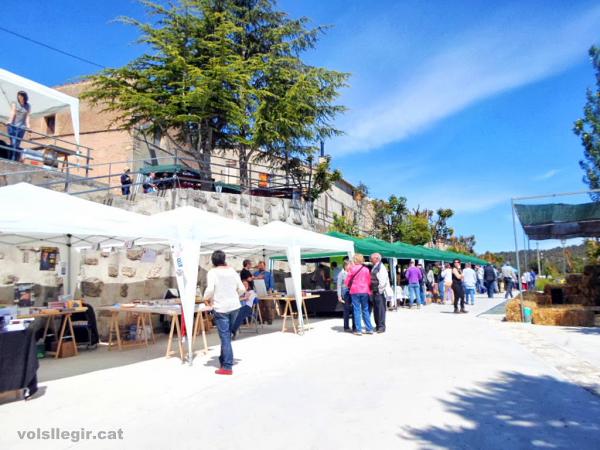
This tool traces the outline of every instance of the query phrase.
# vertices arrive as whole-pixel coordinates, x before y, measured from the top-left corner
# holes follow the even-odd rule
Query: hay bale
[[[537,325],[566,326],[580,326],[585,327],[594,326],[594,312],[595,311],[578,306],[541,306],[533,310],[533,323]]]
[[[520,297],[516,297],[507,302],[505,316],[507,321],[512,322],[522,322],[521,310],[520,301]],[[525,300],[523,304],[524,307],[529,307],[533,311],[539,307],[535,301]]]

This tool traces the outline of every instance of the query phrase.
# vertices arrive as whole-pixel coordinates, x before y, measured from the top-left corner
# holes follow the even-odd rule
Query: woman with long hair
[[[465,306],[465,292],[463,282],[464,276],[462,272],[460,260],[456,259],[454,262],[454,266],[452,270],[452,289],[454,296],[454,313],[466,313]],[[458,306],[460,300],[460,312]]]
[[[241,306],[240,297],[246,290],[237,272],[226,263],[226,255],[222,250],[213,251],[211,258],[214,267],[207,272],[207,287],[204,295],[204,299],[207,305],[212,305],[216,325],[221,343],[221,351],[219,359],[220,367],[215,373],[221,375],[232,375],[233,357],[233,352],[231,343],[237,316]]]
[[[30,128],[30,114],[31,108],[28,102],[28,94],[24,91],[19,91],[17,94],[17,102],[13,102],[11,105],[11,111],[9,116],[8,129],[8,133],[10,137],[10,144],[13,150],[9,154],[9,159],[15,161],[21,161],[21,150],[20,145],[26,130]]]

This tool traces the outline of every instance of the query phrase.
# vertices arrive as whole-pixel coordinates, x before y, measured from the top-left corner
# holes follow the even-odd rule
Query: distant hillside
[[[587,262],[585,243],[578,245],[565,246],[565,252],[567,255],[567,272],[581,272],[583,267]],[[542,271],[546,271],[549,267],[553,267],[562,272],[563,268],[563,264],[565,260],[562,247],[558,246],[551,249],[540,250],[540,257],[542,264]],[[529,268],[537,270],[537,253],[535,248],[526,252],[522,250],[518,251],[521,265],[524,265],[527,259]],[[493,253],[505,261],[509,261],[516,267],[515,251],[504,251]]]

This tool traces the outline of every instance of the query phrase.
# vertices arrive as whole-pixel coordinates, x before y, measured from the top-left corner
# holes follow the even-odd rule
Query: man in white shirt
[[[477,292],[481,294],[485,292],[484,281],[484,270],[483,266],[479,265],[480,266],[475,266],[475,270],[477,275],[477,283],[476,288]]]
[[[463,271],[463,281],[465,288],[465,298],[466,304],[474,305],[476,288],[477,282],[477,276],[476,272],[472,269],[471,264],[467,262]]]
[[[382,262],[382,256],[378,253],[373,253],[370,258],[374,268],[371,271],[371,283],[373,303],[373,310],[377,333],[382,333],[386,331],[385,320],[386,312],[387,308],[386,293],[390,288],[387,268],[385,266]]]

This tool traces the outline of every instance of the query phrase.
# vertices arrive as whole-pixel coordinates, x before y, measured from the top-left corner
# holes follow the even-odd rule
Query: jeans
[[[369,296],[368,292],[363,294],[351,294],[356,330],[360,334],[362,331],[361,317],[363,322],[364,320],[366,331],[372,333],[373,329],[370,319],[369,306]]]
[[[509,279],[505,279],[505,288],[506,292],[505,295],[505,299],[509,298],[513,298],[512,290],[513,286],[513,280]]]
[[[375,321],[376,331],[380,331],[382,332],[386,330],[385,319],[387,306],[386,303],[386,299],[384,294],[377,293],[373,295],[374,317]]]
[[[441,302],[444,302],[444,292],[445,286],[443,280],[442,280],[438,282],[438,287],[439,295]]]
[[[131,185],[129,184],[125,184],[121,186],[122,195],[126,196],[129,195],[130,195],[130,191]]]
[[[475,287],[465,287],[465,300],[467,304],[475,305],[474,304],[475,298],[475,294],[476,290]],[[468,300],[471,299],[470,301]]]
[[[8,125],[8,133],[10,137],[10,145],[14,150],[9,152],[9,159],[14,161],[18,161],[21,159],[19,150],[20,150],[20,144],[23,137],[25,133],[25,129],[12,125]]]
[[[221,352],[219,357],[220,367],[224,369],[231,370],[233,365],[233,352],[231,342],[233,329],[239,310],[235,310],[227,313],[214,312],[214,316],[221,343]]]
[[[422,305],[426,305],[426,289],[424,284],[422,284],[421,283],[419,292],[420,304]]]
[[[416,301],[418,305],[420,301],[420,285],[417,283],[410,283],[408,287],[409,289],[409,306],[412,306],[414,301]]]
[[[353,307],[352,300],[350,295],[347,291],[342,294],[342,299],[344,300],[343,309],[343,324],[344,330],[350,330],[350,318],[352,318],[352,330],[355,330],[355,323],[353,313]]]
[[[252,309],[251,307],[244,304],[238,311],[238,314],[234,323],[232,331],[232,334],[235,334],[243,323],[245,319],[252,316]]]
[[[485,281],[485,286],[487,293],[488,298],[493,298],[495,292],[494,285],[495,282],[493,281]]]

